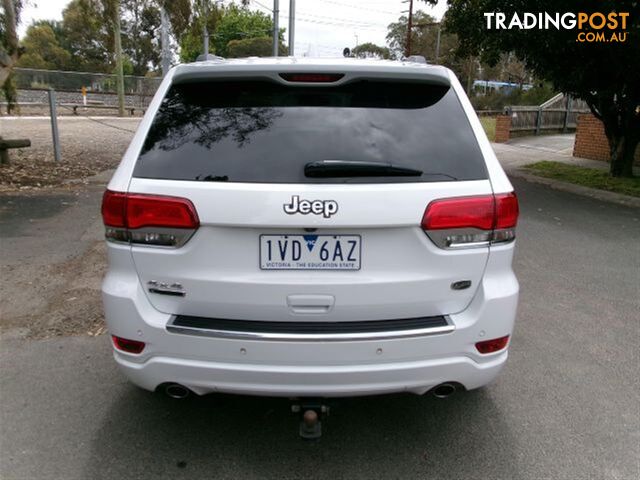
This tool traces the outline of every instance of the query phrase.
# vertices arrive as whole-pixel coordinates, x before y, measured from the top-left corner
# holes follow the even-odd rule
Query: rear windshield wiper
[[[424,173],[420,170],[382,162],[357,161],[337,160],[322,160],[307,163],[304,170],[305,176],[311,178],[355,177],[415,176],[420,176]]]

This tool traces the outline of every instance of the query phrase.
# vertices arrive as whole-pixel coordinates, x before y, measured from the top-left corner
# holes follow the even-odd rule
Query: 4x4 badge
[[[283,205],[284,212],[290,215],[298,213],[305,215],[309,214],[322,215],[326,218],[330,217],[338,211],[338,202],[331,200],[315,200],[311,201],[307,200],[300,200],[299,196],[292,196],[291,203]]]

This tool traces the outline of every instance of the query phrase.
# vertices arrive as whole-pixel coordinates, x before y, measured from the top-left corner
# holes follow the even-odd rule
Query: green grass
[[[495,136],[496,119],[493,117],[480,117],[480,121],[489,140],[494,142]]]
[[[524,168],[535,175],[567,182],[579,185],[633,196],[640,197],[640,177],[626,178],[615,178],[609,176],[608,171],[565,164],[564,163],[549,161],[541,161],[525,166]]]

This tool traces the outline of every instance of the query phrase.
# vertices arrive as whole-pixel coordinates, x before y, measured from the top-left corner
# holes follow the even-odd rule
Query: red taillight
[[[119,337],[112,335],[112,339],[114,347],[119,350],[125,352],[135,354],[139,354],[143,351],[145,347],[145,343],[140,341],[132,340]]]
[[[187,199],[176,197],[139,194],[130,194],[106,190],[103,198],[102,213],[104,223],[107,228],[106,238],[112,241],[164,246],[179,246],[185,243],[199,225],[198,215],[192,203]]]
[[[127,228],[134,229],[144,227],[187,228],[197,228],[200,224],[193,204],[187,199],[172,197],[131,194],[127,196],[127,204],[126,208],[127,216]]]
[[[330,83],[335,82],[343,78],[345,74],[335,74],[313,73],[281,73],[280,77],[289,82],[314,83]]]
[[[487,354],[499,351],[503,349],[507,346],[509,339],[509,335],[498,338],[489,340],[482,341],[475,344],[476,347],[479,353],[483,354]]]
[[[486,196],[466,197],[443,199],[434,201],[429,204],[424,214],[422,221],[422,228],[426,230],[436,230],[466,228],[475,228],[483,230],[492,230],[494,221],[494,200],[492,195]]]
[[[102,207],[101,209],[104,225],[114,227],[126,227],[126,194],[119,192],[115,192],[108,190],[106,190],[103,196]]]
[[[175,197],[135,194],[127,194],[107,190],[103,196],[102,215],[105,226],[114,227],[121,227],[133,229],[144,227],[185,228],[197,228],[199,224],[197,213],[192,203],[186,199]]]
[[[433,201],[427,206],[422,219],[421,225],[435,244],[442,248],[465,248],[512,241],[515,237],[515,228],[518,216],[518,203],[517,198],[513,192],[505,194],[447,198]]]
[[[519,207],[517,198],[515,193],[511,191],[511,193],[495,195],[496,211],[496,220],[495,229],[513,228],[516,226],[519,214]]]

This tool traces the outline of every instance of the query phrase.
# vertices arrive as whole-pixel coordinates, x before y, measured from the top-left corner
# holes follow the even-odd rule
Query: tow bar
[[[291,404],[291,411],[299,415],[300,420],[299,431],[300,437],[307,440],[319,439],[322,434],[322,419],[329,415],[329,406],[323,404],[321,400],[317,399],[300,399]]]

